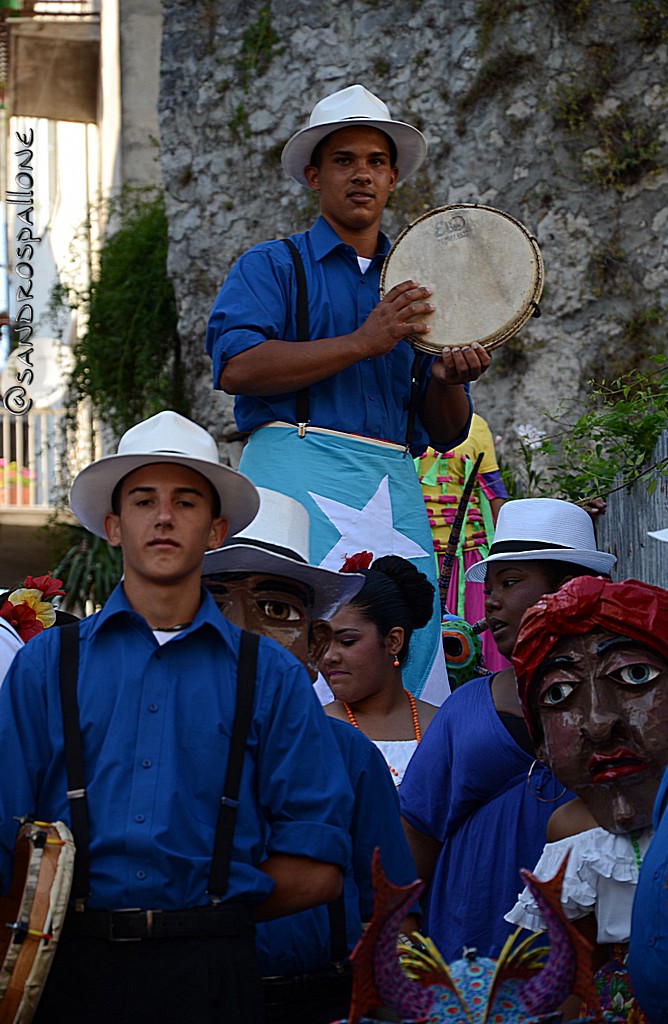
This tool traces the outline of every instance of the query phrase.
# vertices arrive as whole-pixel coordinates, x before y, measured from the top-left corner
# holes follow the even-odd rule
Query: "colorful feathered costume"
[[[447,966],[430,940],[425,938],[419,947],[400,947],[401,956],[397,956],[397,938],[402,920],[424,887],[420,881],[404,887],[393,886],[384,875],[377,850],[372,864],[376,903],[372,920],[352,955],[353,990],[348,1024],[365,1024],[364,1013],[383,1006],[399,1016],[402,1022],[424,1021],[430,1024],[546,1024],[561,1021],[557,1009],[572,992],[579,996],[590,1021],[602,1020],[591,969],[591,946],[562,913],[559,896],[566,860],[552,880],[539,883],[527,870],[520,873],[533,890],[546,921],[550,948],[536,947],[532,937],[520,942],[512,935],[497,961],[477,957],[474,949],[465,951],[463,958]]]

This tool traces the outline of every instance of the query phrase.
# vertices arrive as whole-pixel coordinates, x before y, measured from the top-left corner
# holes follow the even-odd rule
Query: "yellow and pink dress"
[[[507,499],[507,493],[501,478],[490,430],[485,420],[474,412],[468,439],[453,450],[441,454],[430,447],[415,462],[423,493],[431,530],[437,566],[439,572],[461,495],[479,452],[484,451],[484,455],[470,499],[461,532],[447,594],[447,610],[465,619],[472,624],[484,618],[484,584],[464,581],[464,574],[467,568],[487,556],[494,532],[494,524],[490,502],[496,498]],[[499,671],[510,663],[499,653],[490,634],[486,632],[481,635],[484,665],[490,671]]]

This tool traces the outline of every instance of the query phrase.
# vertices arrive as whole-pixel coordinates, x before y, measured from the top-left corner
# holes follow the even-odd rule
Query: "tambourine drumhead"
[[[388,252],[381,274],[381,295],[385,295],[397,284],[411,279],[432,289],[431,302],[437,307],[432,314],[414,318],[430,325],[430,334],[408,336],[417,349],[438,354],[446,347],[460,347],[477,341],[486,348],[494,348],[513,336],[536,311],[544,280],[543,263],[537,243],[522,224],[506,213],[487,206],[461,204],[437,208],[421,216],[402,232]]]
[[[0,1024],[27,1024],[32,1019],[44,986],[57,944],[67,908],[73,875],[74,845],[70,831],[62,822],[49,823],[27,823],[21,826],[16,842],[13,874],[8,896],[0,898]]]

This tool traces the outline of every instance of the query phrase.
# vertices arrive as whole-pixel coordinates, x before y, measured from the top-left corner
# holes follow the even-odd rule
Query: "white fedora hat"
[[[300,581],[311,588],[314,596],[312,613],[314,618],[330,618],[338,609],[356,595],[364,583],[364,576],[360,574],[343,574],[309,564],[310,522],[306,509],[296,500],[281,493],[260,487],[260,508],[256,517],[248,527],[230,538],[221,548],[205,552],[202,576],[226,573],[260,573],[285,577]]]
[[[583,508],[563,500],[546,498],[508,500],[500,509],[493,540],[487,558],[471,566],[464,575],[467,581],[481,582],[485,580],[488,565],[501,561],[523,561],[542,560],[571,562],[607,576],[616,563],[616,556],[597,550],[593,525],[590,516]]]
[[[353,126],[376,128],[386,133],[396,145],[398,177],[399,181],[413,173],[423,161],[427,152],[427,141],[419,130],[404,122],[393,120],[386,104],[362,85],[355,84],[332,94],[319,101],[312,110],[308,126],[294,134],[285,145],[281,157],[282,165],[287,174],[299,183],[308,187],[303,169],[310,164],[312,152],[320,141],[337,129]]]
[[[104,516],[112,511],[112,495],[117,484],[130,473],[143,466],[158,463],[172,463],[193,469],[208,480],[220,498],[221,514],[228,520],[229,530],[235,532],[247,525],[254,517],[259,506],[259,497],[256,489],[248,478],[220,462],[217,444],[208,431],[172,410],[161,412],[129,429],[120,440],[117,453],[100,459],[81,471],[72,484],[69,501],[73,512],[83,526],[100,537],[105,537]]]
[[[648,536],[655,538],[661,541],[668,541],[668,528],[666,528],[661,530],[648,532]]]

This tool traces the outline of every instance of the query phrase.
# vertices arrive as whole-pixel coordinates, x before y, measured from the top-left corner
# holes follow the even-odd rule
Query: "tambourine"
[[[66,912],[73,877],[74,845],[71,833],[63,823],[26,822],[20,827],[15,846],[15,858],[11,885],[7,896],[0,899],[0,1024],[27,1024],[33,1017],[51,965]]]
[[[460,203],[435,209],[420,217],[402,232],[389,250],[381,272],[380,290],[382,297],[399,283],[411,279],[432,289],[431,302],[437,307],[432,313],[414,318],[430,325],[430,334],[406,336],[417,349],[437,355],[445,348],[465,346],[477,341],[487,349],[498,347],[518,332],[531,316],[540,316],[538,305],[544,282],[543,262],[536,240],[521,223],[508,214],[488,206]]]

